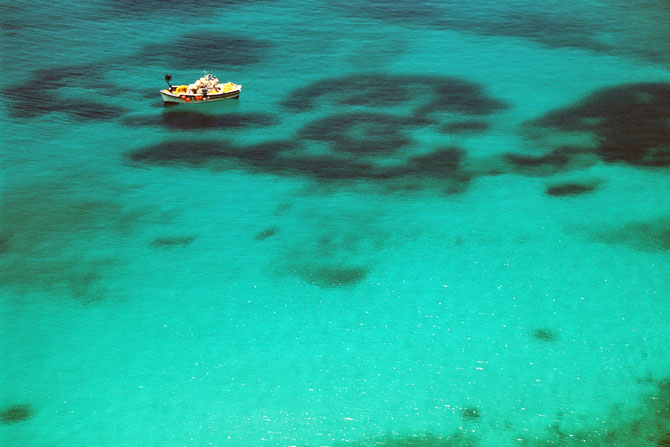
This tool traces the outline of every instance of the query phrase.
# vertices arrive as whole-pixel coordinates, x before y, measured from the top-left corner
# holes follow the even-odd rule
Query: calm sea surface
[[[99,0],[83,3],[20,0],[0,5],[1,44],[0,271],[0,446],[437,446],[464,447],[617,446],[657,447],[670,445],[670,8],[667,0],[469,1],[125,1]],[[241,98],[216,104],[164,108],[158,92],[171,72],[174,85],[191,83],[206,71],[244,86]]]

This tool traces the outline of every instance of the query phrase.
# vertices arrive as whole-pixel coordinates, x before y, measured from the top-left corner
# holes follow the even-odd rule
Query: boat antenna
[[[171,77],[172,79],[171,74],[169,74],[169,73],[165,75],[165,79],[170,89],[171,92],[173,88],[173,87],[170,83]]]

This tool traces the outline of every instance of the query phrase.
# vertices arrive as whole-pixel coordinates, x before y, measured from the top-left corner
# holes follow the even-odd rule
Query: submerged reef
[[[189,70],[195,67],[213,66],[217,67],[239,67],[254,64],[266,58],[273,45],[269,41],[251,38],[246,34],[238,35],[214,29],[183,34],[173,40],[150,43],[141,48],[135,58],[145,65],[150,64],[169,67],[182,70]],[[220,51],[223,47],[226,51]],[[180,10],[184,9],[180,5]],[[197,51],[193,51],[197,47]]]
[[[460,413],[463,420],[476,420],[480,418],[480,411],[478,407],[465,407],[461,409]]]
[[[640,402],[616,405],[610,413],[588,419],[598,421],[595,427],[571,428],[562,423],[560,414],[542,433],[533,433],[523,429],[500,443],[507,445],[510,441],[515,445],[526,447],[667,447],[670,443],[670,379],[654,382],[654,389],[643,397]],[[403,436],[395,432],[385,435],[371,435],[360,440],[335,445],[394,447],[406,446],[427,447],[431,446],[452,447],[477,447],[483,445],[475,432],[466,431],[462,428],[449,435],[429,432]],[[480,424],[487,424],[477,408],[463,408],[460,415],[464,420],[477,421],[481,418]],[[509,430],[514,428],[508,425],[500,436],[510,436]]]
[[[56,65],[48,68],[35,70],[29,73],[23,83],[40,87],[27,89],[12,86],[2,89],[2,95],[11,105],[5,109],[12,118],[35,118],[52,112],[65,113],[70,118],[80,122],[107,121],[124,116],[130,110],[122,105],[109,103],[111,98],[119,98],[119,91],[132,91],[146,98],[156,98],[156,90],[127,84],[120,85],[110,80],[105,79],[114,68],[119,67],[116,58],[104,58],[88,63]],[[255,63],[265,58],[273,45],[268,41],[253,39],[215,30],[184,34],[169,42],[162,41],[147,44],[135,53],[125,57],[127,64],[145,66],[149,64],[172,67],[178,70],[188,70],[195,66],[244,66]],[[166,11],[170,8],[147,8],[136,1],[128,1],[132,8],[122,10],[127,13],[137,10]],[[268,116],[254,116],[249,114],[244,122],[245,126],[257,124],[258,119],[267,124],[272,118]],[[183,125],[198,129],[198,118],[187,117]],[[179,15],[188,14],[188,9],[180,8]],[[169,122],[158,123],[170,128],[174,127]],[[226,123],[235,122],[231,117]],[[219,49],[224,47],[228,49],[223,52]],[[198,48],[197,52],[193,53],[192,48]]]
[[[169,141],[141,148],[128,155],[129,160],[134,163],[179,167],[222,169],[242,166],[252,170],[280,175],[297,176],[304,176],[323,182],[361,180],[383,182],[401,179],[426,178],[441,179],[454,184],[450,191],[459,191],[465,187],[472,175],[461,169],[462,151],[456,148],[439,148],[424,155],[409,156],[403,164],[392,164],[384,165],[385,157],[356,157],[332,153],[314,154],[304,149],[302,140],[290,141],[278,141],[246,146],[233,144],[227,141],[207,140],[184,140]]]
[[[503,162],[507,167],[506,172],[510,171],[525,175],[540,175],[538,176],[550,175],[582,167],[587,166],[593,163],[589,156],[589,151],[583,148],[571,146],[562,146],[542,155],[530,155],[514,153],[507,153],[503,155]]]
[[[458,194],[466,189],[476,176],[512,173],[533,176],[546,176],[590,166],[601,161],[645,167],[670,167],[670,124],[665,116],[670,104],[670,83],[630,84],[600,90],[574,105],[552,111],[537,119],[525,123],[523,129],[533,138],[548,137],[547,152],[536,154],[510,152],[477,161],[468,158],[466,150],[453,144],[422,146],[416,136],[427,128],[438,134],[453,134],[460,140],[488,130],[487,116],[506,110],[506,103],[486,94],[482,85],[458,78],[420,75],[367,74],[320,79],[290,92],[281,104],[289,112],[298,113],[328,110],[329,114],[316,116],[287,138],[247,145],[225,139],[182,138],[136,149],[128,155],[130,161],[136,163],[219,170],[243,168],[259,172],[289,176],[301,176],[325,183],[360,181],[396,191],[415,189],[419,187],[440,188],[447,194]],[[215,128],[219,125],[260,128],[275,126],[280,121],[277,116],[263,114],[193,115],[186,118],[181,110],[151,117],[127,118],[127,123],[156,125],[182,131]],[[595,191],[598,182],[578,179],[572,181],[548,185],[545,194],[550,197],[573,197]],[[557,140],[573,144],[550,147]],[[562,138],[576,132],[580,138],[571,138]]]
[[[530,436],[524,434],[517,437],[518,445],[526,447],[663,447],[670,445],[670,380],[666,379],[656,383],[654,391],[645,396],[640,404],[631,406],[623,410],[619,408],[606,418],[601,417],[596,419],[603,421],[597,428],[587,429],[572,429],[556,424],[548,427],[544,435]]]
[[[368,73],[342,77],[321,79],[291,92],[283,102],[284,107],[292,111],[303,112],[323,104],[327,104],[347,110],[353,106],[371,109],[386,108],[397,110],[401,105],[408,109],[404,120],[411,124],[427,123],[438,118],[437,114],[449,113],[462,115],[460,121],[466,116],[482,116],[500,112],[508,107],[504,102],[486,94],[483,86],[460,78],[420,75],[392,75],[380,73]]]
[[[164,16],[177,15],[182,19],[185,17],[191,20],[203,18],[203,11],[220,11],[224,12],[229,9],[248,5],[250,3],[260,3],[269,0],[246,0],[242,2],[230,0],[180,0],[180,2],[152,0],[106,0],[104,4],[106,8],[102,11],[108,12],[100,18],[119,17],[129,17],[135,19],[144,19],[148,16]]]
[[[198,140],[191,138],[170,141],[138,149],[129,154],[130,162],[179,167],[222,169],[245,167],[252,170],[288,176],[304,176],[323,182],[361,181],[400,185],[426,179],[439,180],[447,194],[463,191],[474,175],[463,168],[466,151],[454,146],[418,147],[414,138],[416,130],[435,125],[451,126],[454,131],[484,130],[489,126],[482,118],[505,109],[506,103],[487,95],[481,85],[457,78],[417,75],[362,74],[337,78],[321,79],[289,93],[282,104],[290,112],[301,113],[325,104],[333,112],[309,121],[290,138],[247,145],[224,140]],[[238,126],[246,121],[239,115],[190,117],[183,124],[179,114],[164,113],[161,117],[138,118],[136,124],[148,123],[183,130],[200,130],[221,122]],[[262,114],[253,114],[250,125],[259,127],[276,125],[276,117]]]
[[[614,162],[649,167],[670,167],[670,121],[667,116],[670,105],[670,83],[649,83],[627,84],[598,90],[574,105],[552,111],[540,118],[527,124],[531,127],[538,127],[563,132],[586,132],[595,135],[597,142],[594,148],[585,148],[606,162]]]
[[[486,122],[472,120],[474,121],[455,121],[444,124],[440,129],[441,132],[446,134],[455,133],[455,134],[483,132],[489,129],[490,125]]]
[[[593,184],[584,183],[578,182],[568,182],[564,183],[558,184],[548,186],[546,192],[547,195],[555,197],[574,196],[591,192],[597,187]]]
[[[286,270],[304,281],[321,288],[335,288],[352,286],[364,280],[368,275],[370,267],[354,259],[356,254],[360,252],[364,253],[372,247],[379,245],[367,235],[355,232],[341,232],[334,228],[325,227],[324,235],[317,239],[310,239],[297,247],[294,253],[285,259],[287,263]],[[362,221],[361,225],[365,227],[366,223]]]
[[[0,206],[3,210],[3,221],[1,238],[6,241],[6,249],[0,258],[0,282],[4,287],[20,290],[49,291],[52,295],[72,297],[83,302],[93,302],[101,299],[107,294],[102,281],[114,273],[119,265],[117,251],[112,247],[123,243],[124,237],[132,233],[136,226],[146,223],[147,213],[129,206],[119,194],[109,195],[109,184],[100,181],[99,173],[76,172],[48,181],[32,184],[8,185],[0,199]]]
[[[369,447],[478,447],[479,444],[475,436],[470,433],[459,431],[448,435],[430,432],[409,435],[389,434],[367,438],[354,442],[343,444],[335,444],[336,446]]]
[[[308,123],[300,132],[300,137],[304,139],[322,141],[328,143],[333,151],[340,152],[351,152],[359,155],[394,152],[410,145],[412,140],[402,133],[406,124],[404,117],[377,113],[348,113],[350,114],[331,115]]]
[[[546,328],[539,328],[541,329],[536,329],[532,331],[532,335],[535,339],[547,342],[552,342],[558,340],[558,334],[554,330]]]
[[[16,404],[0,409],[0,423],[5,424],[12,424],[22,422],[27,420],[31,418],[35,413],[31,406],[26,404]]]
[[[670,217],[664,216],[646,221],[631,222],[621,227],[600,229],[593,232],[593,238],[598,241],[610,244],[622,244],[627,245],[639,250],[649,252],[665,251],[670,249]]]
[[[341,220],[334,220],[327,216],[311,221],[311,227],[302,227],[298,238],[282,248],[273,264],[276,274],[282,277],[296,277],[302,282],[324,289],[355,287],[364,281],[374,269],[376,255],[389,244],[389,235],[374,225],[375,218],[351,212],[342,212],[339,216]],[[342,221],[348,222],[346,226],[341,225]]]
[[[32,118],[53,112],[66,113],[69,117],[83,122],[96,121],[104,121],[117,118],[126,113],[127,109],[107,102],[90,99],[91,94],[80,94],[75,96],[71,93],[63,94],[64,88],[69,87],[80,89],[94,90],[98,93],[108,93],[110,89],[100,82],[104,74],[98,64],[79,64],[58,66],[33,71],[27,76],[26,85],[39,85],[40,89],[27,89],[8,87],[3,90],[2,94],[9,102],[11,106],[6,109],[10,116],[16,118]]]
[[[306,266],[296,269],[295,273],[304,280],[322,288],[333,288],[344,287],[355,284],[363,280],[367,275],[368,269],[364,267],[352,266],[346,266],[336,264],[332,265]]]
[[[269,227],[262,231],[257,234],[254,238],[255,241],[262,241],[267,239],[275,235],[279,230],[279,228],[272,226],[273,227]]]
[[[153,248],[167,248],[184,247],[191,244],[196,238],[192,236],[184,236],[182,237],[159,237],[152,240],[149,245]]]
[[[416,26],[439,30],[452,30],[486,36],[521,38],[552,48],[580,48],[595,51],[607,51],[613,47],[597,39],[600,23],[583,20],[576,14],[566,15],[516,9],[512,12],[499,7],[494,3],[487,7],[487,3],[479,3],[476,8],[463,8],[460,4],[451,2],[430,2],[414,3],[392,2],[385,0],[365,0],[352,4],[343,0],[336,0],[333,4],[342,8],[343,13],[361,15],[398,24]]]

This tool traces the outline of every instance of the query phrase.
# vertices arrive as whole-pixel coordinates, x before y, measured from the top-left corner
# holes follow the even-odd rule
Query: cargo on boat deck
[[[219,79],[211,73],[209,73],[189,85],[184,85],[174,86],[170,84],[171,75],[167,74],[165,77],[169,87],[160,91],[163,100],[165,104],[199,103],[213,102],[228,99],[238,99],[241,92],[242,86],[232,82],[220,83]]]

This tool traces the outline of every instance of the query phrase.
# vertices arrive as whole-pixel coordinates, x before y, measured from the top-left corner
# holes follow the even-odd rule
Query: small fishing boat
[[[231,82],[220,83],[218,78],[209,73],[189,85],[184,85],[174,86],[170,84],[171,74],[166,74],[165,79],[169,87],[160,91],[163,100],[165,105],[191,103],[206,103],[230,99],[238,99],[241,92],[242,86]]]

